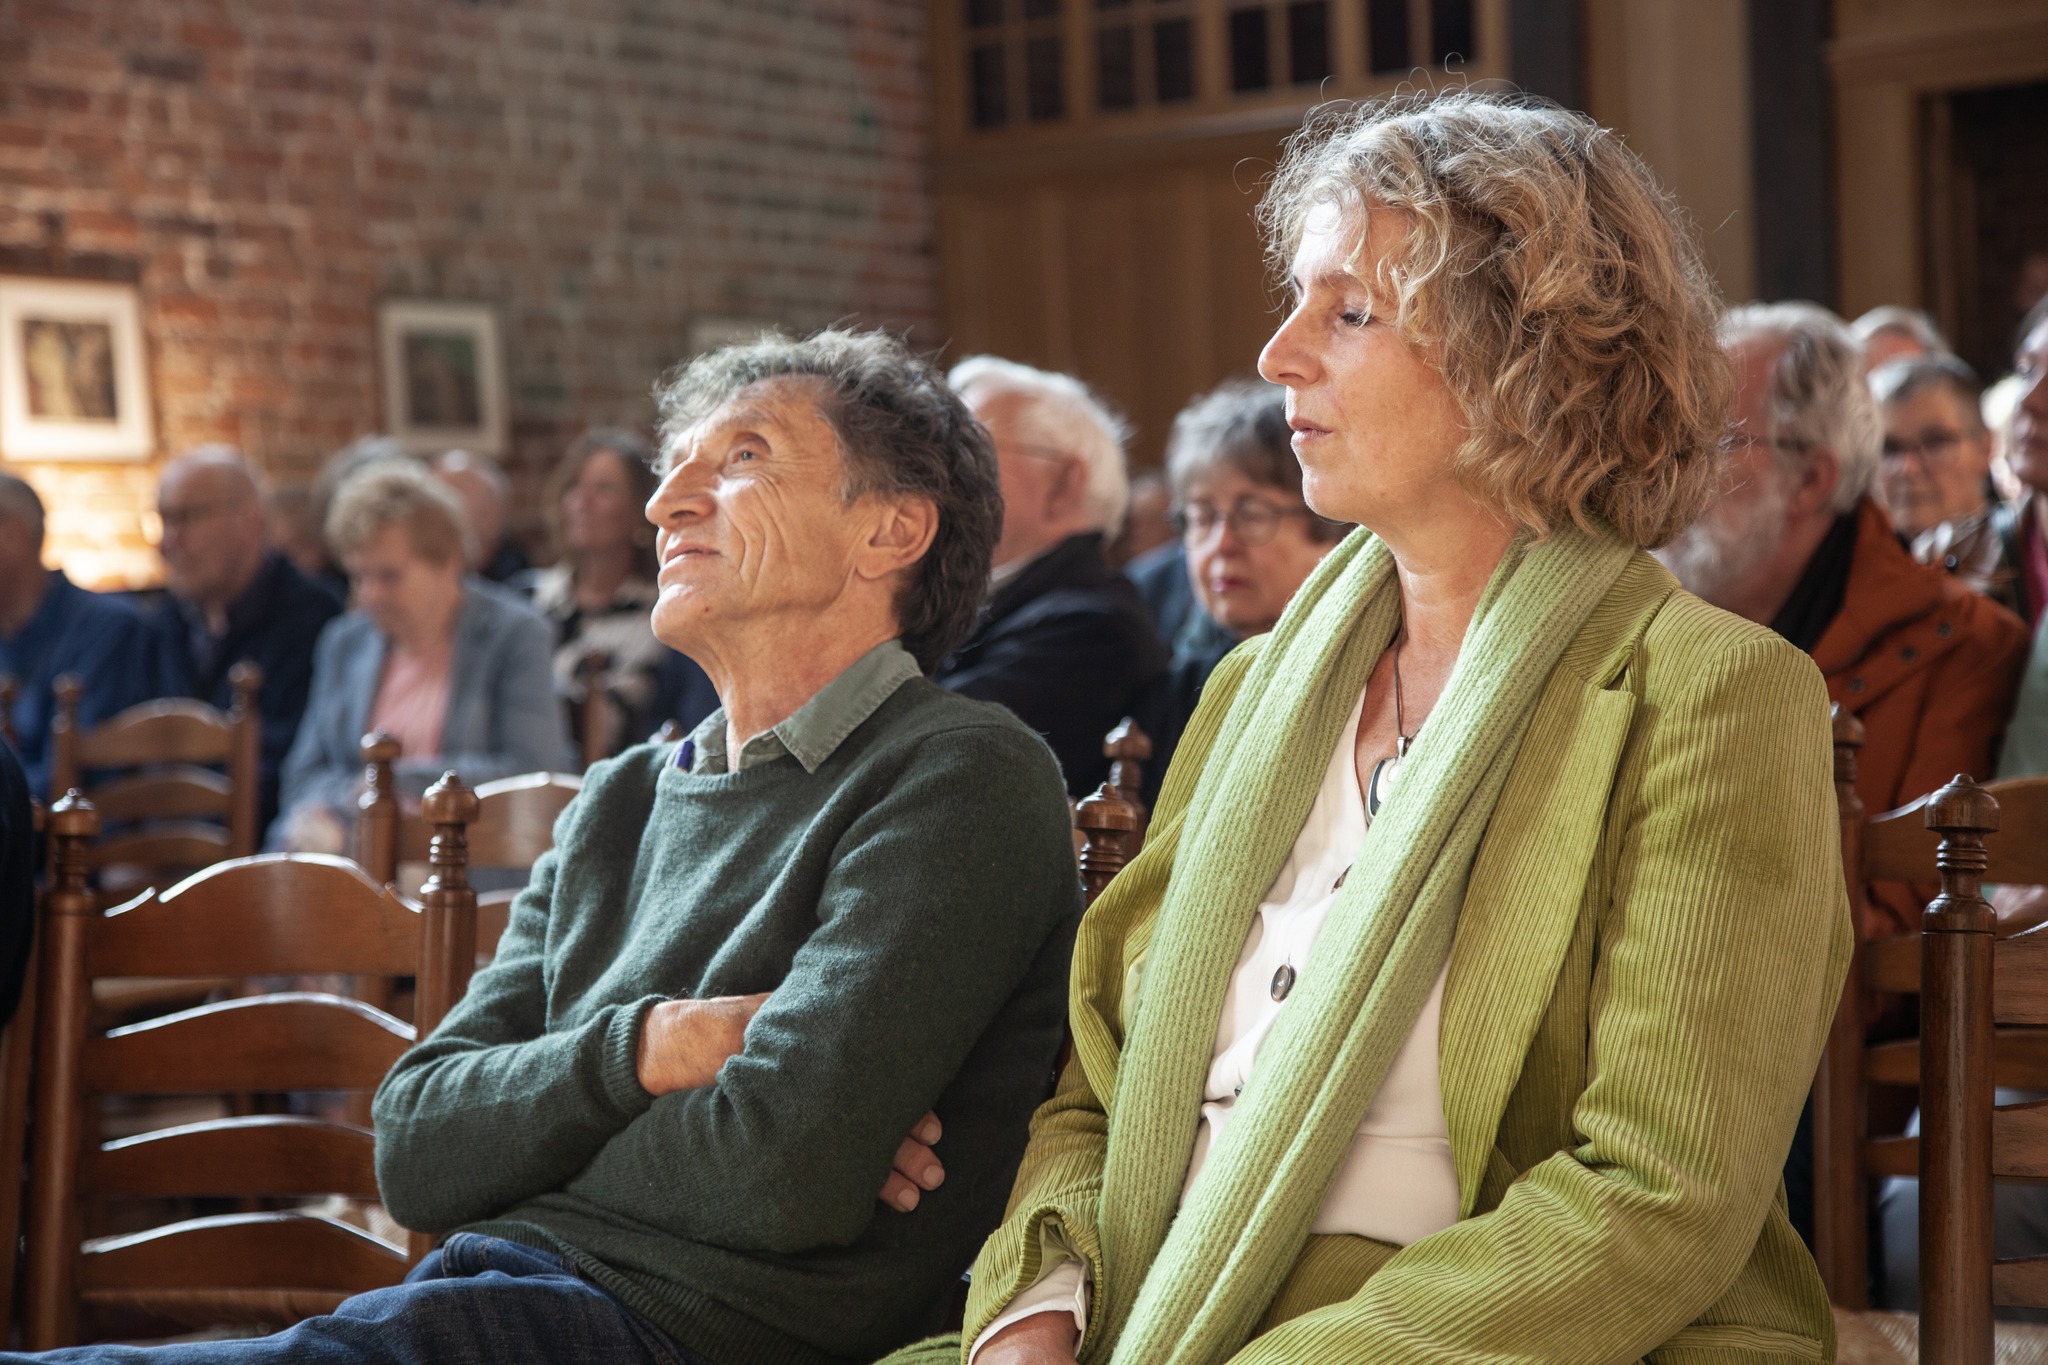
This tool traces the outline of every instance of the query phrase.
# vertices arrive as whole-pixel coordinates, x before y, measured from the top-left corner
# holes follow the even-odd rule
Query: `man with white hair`
[[[1827,679],[1831,698],[1863,720],[1858,793],[1870,813],[1893,809],[1941,786],[1958,773],[1989,773],[2011,703],[2026,643],[2019,620],[1935,566],[1916,563],[1871,494],[1885,431],[1854,337],[1832,313],[1808,302],[1737,306],[1724,316],[1720,335],[1740,381],[1728,440],[1726,489],[1697,523],[1657,554],[1689,590],[1713,603],[1772,628],[1812,655]],[[1874,886],[1864,933],[1870,938],[1917,931],[1920,903],[1905,886]]]
[[[1657,553],[1688,590],[1716,605],[1769,627],[1811,655],[1825,676],[1830,698],[1861,719],[1867,734],[1859,765],[1857,792],[1869,813],[1891,810],[1939,787],[1958,773],[1989,773],[2018,679],[2026,635],[2018,619],[1936,566],[1916,562],[1871,494],[1885,430],[1855,336],[1835,315],[1812,303],[1788,302],[1734,307],[1721,319],[1721,340],[1739,381],[1726,448],[1725,487],[1698,522]],[[1922,902],[1906,884],[1873,883],[1860,934],[1869,940],[1917,932]],[[1813,1241],[1810,1110],[1801,1120],[1785,1170],[1788,1207],[1795,1228]]]
[[[1109,566],[1104,549],[1121,527],[1129,497],[1121,423],[1079,380],[993,357],[977,355],[954,366],[947,379],[994,440],[999,466],[1005,513],[994,559],[990,596],[973,634],[943,665],[934,680],[954,692],[1004,705],[1046,738],[1060,762],[1070,795],[1084,796],[1106,777],[1102,739],[1165,672],[1169,659],[1132,584]]]
[[[327,622],[342,612],[341,598],[327,585],[309,578],[271,545],[259,480],[239,449],[209,444],[181,454],[166,465],[158,489],[158,510],[169,600],[151,618],[167,656],[167,688],[226,710],[233,702],[229,673],[241,661],[253,662],[263,674],[257,703],[262,722],[260,819],[266,826],[276,813],[279,775],[308,702],[315,643]]]

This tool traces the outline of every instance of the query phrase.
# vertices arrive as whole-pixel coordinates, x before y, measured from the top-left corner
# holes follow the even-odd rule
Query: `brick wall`
[[[685,354],[693,320],[737,316],[808,327],[842,319],[908,329],[923,343],[939,342],[936,269],[926,184],[921,0],[0,0],[0,269],[136,279],[140,285],[161,456],[207,440],[238,443],[282,479],[307,478],[325,453],[380,425],[374,307],[385,296],[489,302],[502,320],[513,427],[511,466],[531,525],[533,491],[566,436],[590,421],[646,421],[651,380]],[[15,466],[53,502],[53,557],[93,581],[139,581],[155,571],[138,516],[153,496],[148,466]]]

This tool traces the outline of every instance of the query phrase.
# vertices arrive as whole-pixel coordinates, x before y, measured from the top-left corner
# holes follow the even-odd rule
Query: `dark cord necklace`
[[[1405,729],[1402,688],[1399,658],[1405,630],[1397,634],[1394,644],[1393,674],[1396,705],[1397,736],[1394,753],[1378,760],[1371,770],[1365,796],[1366,813],[1368,825],[1379,812],[1390,794],[1413,738]]]

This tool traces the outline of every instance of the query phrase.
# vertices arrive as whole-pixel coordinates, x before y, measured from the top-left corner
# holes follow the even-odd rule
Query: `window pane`
[[[1032,121],[1043,121],[1061,118],[1064,114],[1064,77],[1060,39],[1054,35],[1030,38],[1025,45],[1027,112]]]
[[[1188,18],[1159,21],[1153,27],[1156,97],[1161,104],[1192,99],[1194,92],[1194,82],[1192,52],[1192,25]]]
[[[966,0],[966,22],[971,27],[981,27],[1000,23],[1003,18],[1003,0]]]
[[[1368,0],[1368,53],[1370,70],[1374,73],[1400,72],[1409,69],[1412,63],[1408,0]]]
[[[1229,17],[1230,50],[1233,91],[1243,92],[1267,89],[1271,83],[1266,11],[1263,7],[1234,10]]]
[[[1023,0],[1023,14],[1026,19],[1037,19],[1055,17],[1059,14],[1061,7],[1061,0]]]
[[[978,128],[999,127],[1007,121],[1008,100],[1004,49],[999,45],[986,45],[971,49],[969,56],[969,85],[972,122]]]
[[[1321,0],[1290,4],[1287,11],[1290,80],[1296,84],[1315,84],[1332,74],[1328,36],[1328,5]]]
[[[1129,26],[1102,29],[1097,35],[1098,107],[1105,110],[1127,109],[1134,107],[1137,101],[1137,80],[1134,32]]]
[[[1452,59],[1459,58],[1468,63],[1476,59],[1472,0],[1431,0],[1431,19],[1433,64],[1440,67],[1448,65]]]

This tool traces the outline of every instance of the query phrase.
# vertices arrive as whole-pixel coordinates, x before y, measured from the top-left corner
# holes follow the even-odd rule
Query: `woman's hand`
[[[653,1097],[712,1084],[724,1061],[743,1050],[745,1028],[768,995],[760,993],[751,995],[662,1001],[650,1009],[642,1025],[636,1059],[636,1070],[641,1086]]]
[[[1063,1309],[1032,1314],[1013,1323],[989,1339],[974,1355],[975,1365],[1076,1365],[1077,1332],[1072,1315]]]
[[[943,1133],[936,1113],[928,1112],[918,1122],[901,1144],[892,1161],[892,1169],[878,1195],[880,1201],[901,1212],[909,1212],[917,1206],[922,1192],[937,1189],[944,1179],[944,1168],[931,1149]]]

